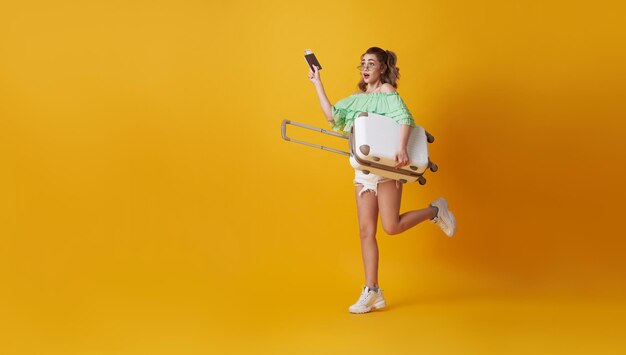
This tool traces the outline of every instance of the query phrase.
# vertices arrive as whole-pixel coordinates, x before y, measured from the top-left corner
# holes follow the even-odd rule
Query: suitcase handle
[[[285,119],[282,121],[281,128],[281,135],[284,140],[293,142],[305,145],[340,154],[350,156],[350,153],[343,151],[319,145],[317,145],[299,140],[293,139],[288,137],[286,133],[286,126],[289,124],[303,128],[326,134],[337,137],[345,139],[349,139],[349,137],[341,134],[323,129]]]

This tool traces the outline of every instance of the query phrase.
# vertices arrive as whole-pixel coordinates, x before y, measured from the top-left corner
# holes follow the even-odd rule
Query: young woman
[[[356,200],[360,234],[361,247],[366,283],[357,302],[349,307],[351,313],[364,313],[385,307],[386,303],[381,290],[378,285],[378,248],[376,238],[377,223],[379,212],[384,231],[391,235],[401,233],[423,221],[430,220],[439,226],[446,235],[452,236],[456,228],[455,216],[448,210],[447,201],[443,198],[438,198],[425,208],[399,214],[402,189],[402,184],[390,179],[372,174],[366,175],[355,169]],[[397,167],[408,165],[409,159],[407,145],[411,127],[415,125],[411,114],[396,90],[399,77],[399,69],[396,65],[397,59],[395,53],[371,46],[361,57],[361,64],[357,68],[361,73],[361,78],[358,84],[360,91],[331,105],[325,93],[317,67],[309,71],[308,76],[316,89],[322,109],[332,129],[348,133],[356,117],[362,112],[369,112],[387,116],[401,125],[401,138],[398,144],[396,156]]]

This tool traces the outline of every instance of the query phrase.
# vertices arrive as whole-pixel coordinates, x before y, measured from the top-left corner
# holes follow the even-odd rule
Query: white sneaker
[[[447,201],[443,198],[439,198],[431,203],[431,205],[437,207],[438,211],[437,216],[432,219],[432,222],[438,225],[447,236],[452,237],[456,230],[456,223],[455,218],[452,212],[448,210],[448,206]]]
[[[376,292],[372,290],[367,286],[365,286],[357,302],[349,307],[349,311],[352,313],[366,313],[372,310],[384,308],[386,305],[384,297],[380,288]]]

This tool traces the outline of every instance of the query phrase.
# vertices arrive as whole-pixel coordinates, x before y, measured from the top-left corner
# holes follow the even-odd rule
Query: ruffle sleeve
[[[383,115],[392,119],[399,124],[415,126],[413,118],[405,103],[397,92],[380,92],[378,93],[364,93],[354,94],[339,101],[332,107],[332,113],[334,121],[330,123],[331,129],[338,131],[349,132],[355,119],[362,112],[369,112]]]
[[[414,119],[400,95],[396,93],[396,95],[390,95],[386,96],[386,100],[382,100],[387,106],[383,108],[386,109],[386,113],[374,112],[391,118],[399,124],[415,126]]]

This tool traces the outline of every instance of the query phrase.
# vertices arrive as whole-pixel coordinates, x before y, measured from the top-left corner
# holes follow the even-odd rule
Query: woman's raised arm
[[[311,81],[314,85],[316,89],[322,110],[328,121],[332,123],[334,121],[332,113],[332,106],[325,92],[320,76],[317,66],[313,65],[314,71],[312,70],[309,71],[308,76]]]

